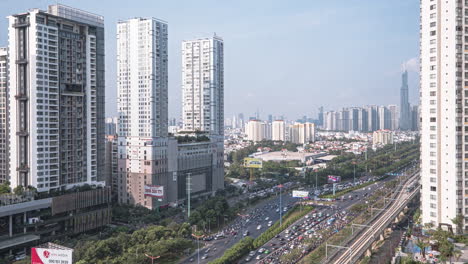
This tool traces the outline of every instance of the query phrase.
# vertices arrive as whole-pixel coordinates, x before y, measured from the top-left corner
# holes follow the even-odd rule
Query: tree
[[[13,189],[15,190],[13,190],[16,195],[23,195],[25,190],[24,191],[24,187],[22,185],[18,185],[18,186]]]
[[[4,182],[4,183],[0,185],[0,194],[6,194],[11,192],[10,183],[11,182],[8,181]]]
[[[425,258],[426,258],[425,252],[426,254],[426,248],[431,245],[427,242],[427,241],[420,238],[416,241],[416,245],[421,249],[421,253],[424,259]]]
[[[463,216],[464,215],[458,214],[455,218],[451,219],[452,223],[456,226],[456,233],[458,234],[462,234],[464,218]]]

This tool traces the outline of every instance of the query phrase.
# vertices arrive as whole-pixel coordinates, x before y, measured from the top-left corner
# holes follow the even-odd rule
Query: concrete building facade
[[[207,132],[213,135],[224,135],[224,44],[222,39],[216,35],[210,38],[183,41],[182,46],[182,108],[183,130],[188,131],[198,131]]]
[[[86,184],[97,184],[102,182],[104,162],[104,97],[105,93],[104,76],[104,17],[62,5],[52,5],[47,12],[36,9],[24,13],[9,16],[9,88],[8,105],[9,109],[10,179],[13,188],[19,185],[36,187],[40,192]]]

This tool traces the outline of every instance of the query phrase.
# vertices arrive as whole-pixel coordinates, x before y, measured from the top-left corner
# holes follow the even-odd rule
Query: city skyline
[[[209,1],[193,4],[187,3],[187,8],[202,12],[178,12],[179,5],[165,2],[155,4],[149,3],[141,7],[135,5],[127,6],[124,2],[116,3],[117,11],[113,6],[99,5],[92,1],[59,1],[64,4],[101,14],[105,17],[106,55],[106,117],[117,116],[116,100],[117,96],[115,59],[116,55],[115,25],[118,21],[138,17],[158,17],[171,24],[171,35],[169,39],[169,55],[172,59],[169,68],[169,117],[181,119],[181,53],[180,46],[183,40],[210,37],[215,32],[234,45],[228,45],[226,59],[225,116],[230,116],[242,109],[247,113],[259,112],[296,118],[304,114],[315,116],[320,105],[314,99],[318,94],[322,98],[321,102],[326,110],[348,105],[383,104],[399,104],[401,64],[407,62],[409,72],[410,102],[414,104],[418,97],[417,35],[419,26],[418,16],[419,4],[406,1],[393,1],[389,3],[375,3],[369,0],[358,3],[351,1],[337,5],[337,1],[329,1],[325,4],[302,2],[294,6],[279,2],[273,3],[264,11],[265,3],[259,2],[254,4],[251,11],[243,12],[248,2],[240,2],[235,4],[211,5]],[[356,34],[346,46],[326,45],[322,42],[313,42],[313,48],[309,50],[312,39],[306,35],[333,40],[329,33],[340,29],[350,16],[363,18],[353,20],[346,34]],[[14,5],[9,1],[1,1],[0,12],[3,17],[35,7],[44,9],[51,1],[23,1]],[[273,30],[278,27],[284,29],[291,28],[291,42],[282,40]],[[386,8],[399,9],[403,17],[402,21],[394,21],[385,13]],[[391,55],[381,53],[382,49],[400,50]],[[292,44],[293,49],[286,54],[278,52]],[[0,46],[6,46],[6,37],[4,33],[0,38]],[[367,102],[357,94],[367,94],[372,99]],[[343,66],[337,69],[332,65],[338,59]],[[285,109],[277,114],[277,105],[282,103]],[[293,72],[289,69],[296,60],[298,68]],[[368,20],[375,20],[376,26],[365,25]],[[0,27],[6,26],[6,18],[0,21]],[[214,14],[208,17],[201,14],[209,11]],[[370,55],[357,57],[364,50]],[[245,58],[255,58],[249,63],[245,63]],[[332,78],[337,72],[343,78]],[[380,32],[386,30],[386,39]],[[284,86],[291,92],[284,93]],[[362,66],[354,70],[356,63]],[[249,20],[251,24],[238,21]],[[265,33],[255,35],[256,31]],[[240,79],[233,76],[245,76]],[[387,96],[380,96],[384,91]]]

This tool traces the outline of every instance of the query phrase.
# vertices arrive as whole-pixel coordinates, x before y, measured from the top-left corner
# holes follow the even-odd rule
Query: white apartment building
[[[315,124],[313,123],[296,123],[292,125],[291,125],[289,131],[290,129],[289,137],[290,135],[290,140],[292,143],[299,144],[304,144],[315,141]]]
[[[167,159],[168,137],[168,26],[166,22],[153,18],[135,18],[124,21],[119,21],[117,25],[117,67],[118,107],[119,120],[118,125],[118,199],[119,203],[139,204],[149,208],[155,208],[158,202],[156,198],[144,195],[144,185],[166,185],[167,179],[168,163]]]
[[[267,135],[266,131],[267,127],[266,123],[260,120],[249,120],[248,124],[247,122],[245,133],[246,132],[248,140],[256,142],[261,141],[267,139],[266,135]]]
[[[420,48],[421,70],[420,76],[421,128],[421,199],[422,223],[431,223],[436,227],[440,224],[449,224],[456,228],[451,221],[458,215],[464,216],[463,230],[468,229],[468,116],[468,110],[465,103],[468,98],[468,75],[467,70],[468,56],[466,44],[468,40],[468,27],[465,20],[467,17],[465,1],[446,1],[422,0],[420,4],[421,15]]]
[[[392,131],[388,130],[379,130],[373,132],[373,145],[376,146],[381,146],[389,144],[393,144],[394,136]]]
[[[183,130],[188,131],[201,131],[206,132],[212,135],[224,135],[224,47],[223,40],[216,35],[210,38],[183,41],[182,46],[182,97],[183,106],[182,110]]]
[[[7,48],[0,47],[0,184],[4,183],[5,181],[9,180],[9,164],[8,160],[9,152],[8,148],[9,144],[8,121],[8,60],[8,52]]]
[[[275,141],[285,141],[285,121],[283,120],[276,120],[272,122],[272,140]]]
[[[39,192],[85,184],[99,184],[103,177],[102,173],[104,166],[104,97],[105,93],[104,74],[105,69],[104,54],[104,17],[62,5],[49,6],[48,12],[34,9],[24,13],[9,16],[9,45],[8,49],[9,59],[9,87],[8,106],[9,110],[10,180],[13,188],[19,185],[36,187]]]

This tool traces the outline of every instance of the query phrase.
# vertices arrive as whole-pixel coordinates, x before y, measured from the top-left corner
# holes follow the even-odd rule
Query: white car
[[[257,228],[257,230],[260,230],[262,227],[262,225],[258,225]]]
[[[266,216],[265,221],[268,221],[269,219],[269,217],[267,217]]]

